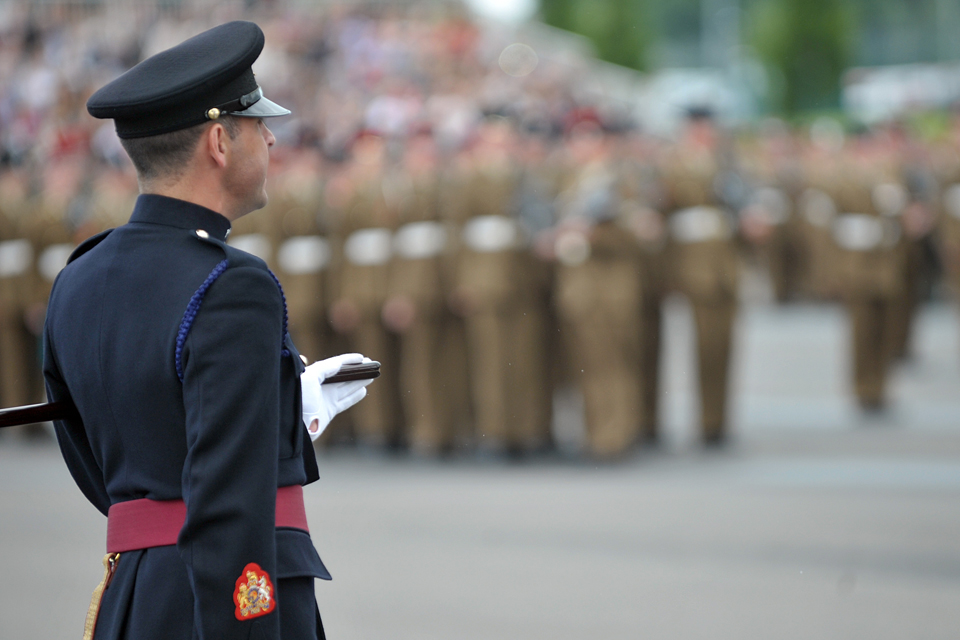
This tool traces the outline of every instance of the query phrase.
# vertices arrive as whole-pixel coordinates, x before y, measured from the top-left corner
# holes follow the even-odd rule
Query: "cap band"
[[[260,100],[263,96],[262,89],[258,86],[256,89],[244,95],[237,99],[217,105],[205,112],[207,119],[214,120],[218,118],[222,115],[244,110],[248,108]]]

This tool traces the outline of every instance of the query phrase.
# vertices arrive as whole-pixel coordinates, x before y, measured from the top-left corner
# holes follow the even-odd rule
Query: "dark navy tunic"
[[[275,528],[276,488],[317,480],[316,458],[301,418],[299,375],[304,367],[287,333],[285,302],[278,282],[261,259],[224,244],[231,224],[224,216],[197,205],[156,195],[140,195],[128,224],[89,240],[77,249],[53,286],[45,328],[44,372],[50,401],[73,400],[81,419],[56,422],[58,441],[70,471],[84,495],[105,515],[112,504],[134,499],[184,499],[188,515],[176,545],[122,553],[113,582],[105,592],[95,638],[203,638],[313,638],[318,632],[318,615],[313,595],[313,577],[330,579],[306,531]],[[277,590],[275,612],[251,620],[237,621],[233,597],[236,583],[247,563],[257,563],[272,578]]]

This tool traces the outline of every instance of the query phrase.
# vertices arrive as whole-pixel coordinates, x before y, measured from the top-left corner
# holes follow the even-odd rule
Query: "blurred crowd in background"
[[[903,121],[852,129],[824,117],[803,128],[768,119],[733,130],[722,126],[705,104],[686,104],[682,126],[671,138],[651,134],[616,105],[583,94],[591,62],[539,55],[454,5],[433,3],[356,9],[280,5],[193,10],[187,5],[114,5],[109,12],[88,3],[5,4],[0,11],[0,406],[43,401],[39,339],[49,287],[74,247],[87,237],[127,221],[137,195],[136,177],[109,122],[88,118],[84,105],[90,93],[141,59],[229,18],[255,19],[265,30],[268,44],[254,71],[269,97],[295,113],[276,122],[267,209],[236,221],[228,241],[265,259],[285,288],[291,337],[310,360],[355,350],[383,362],[383,375],[366,400],[333,423],[320,445],[408,451],[421,457],[463,453],[518,457],[552,450],[552,401],[557,388],[582,393],[587,457],[613,460],[658,443],[662,306],[668,294],[687,297],[695,319],[702,443],[711,448],[727,441],[727,382],[736,312],[744,298],[742,272],[766,274],[775,302],[822,301],[845,305],[853,329],[851,390],[865,412],[884,411],[889,367],[909,356],[911,322],[919,302],[960,286],[960,115],[937,138],[917,134]]]

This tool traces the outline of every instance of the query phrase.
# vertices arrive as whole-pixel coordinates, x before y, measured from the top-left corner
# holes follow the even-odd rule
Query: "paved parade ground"
[[[888,414],[861,418],[848,395],[847,328],[840,310],[831,306],[751,307],[739,320],[732,415],[736,438],[727,450],[705,453],[694,442],[689,316],[680,303],[670,305],[665,378],[667,440],[660,451],[644,452],[619,465],[598,466],[563,455],[521,464],[463,460],[428,462],[336,452],[320,456],[322,480],[305,491],[314,540],[335,581],[316,586],[330,640],[615,639],[957,639],[960,627],[960,320],[952,306],[928,306],[919,319],[914,359],[896,369]],[[101,577],[105,520],[80,496],[53,445],[28,444],[5,436],[0,443],[0,640],[79,638],[91,590]],[[557,431],[566,452],[577,446],[576,399],[560,397]]]

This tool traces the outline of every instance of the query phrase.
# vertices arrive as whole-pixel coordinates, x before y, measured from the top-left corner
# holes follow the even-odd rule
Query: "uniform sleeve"
[[[228,268],[208,289],[190,328],[182,354],[187,453],[182,480],[183,495],[187,508],[187,518],[178,540],[178,551],[185,562],[195,597],[195,625],[202,640],[255,637],[279,638],[276,592],[271,586],[276,574],[275,507],[277,484],[278,430],[280,405],[279,386],[283,311],[281,293],[267,271],[251,267]],[[254,610],[243,617],[234,597],[238,589],[247,585],[250,570],[255,572],[254,584],[266,585],[269,609]]]
[[[106,515],[110,506],[110,501],[103,478],[103,474],[94,454],[82,421],[79,417],[54,422],[57,440],[66,464],[72,476],[86,498],[102,513]],[[72,401],[70,393],[57,365],[52,340],[49,338],[49,321],[44,329],[43,346],[43,372],[47,397],[50,402]]]

